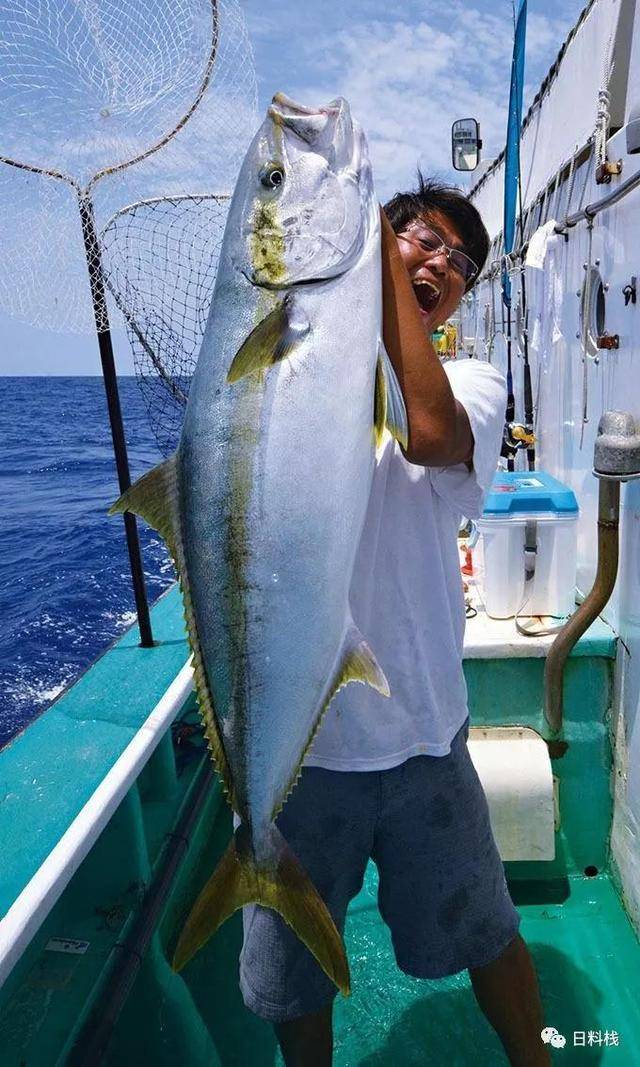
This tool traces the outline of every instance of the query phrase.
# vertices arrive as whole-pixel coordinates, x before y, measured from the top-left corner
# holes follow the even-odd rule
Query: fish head
[[[298,105],[282,94],[276,94],[244,163],[245,198],[242,210],[241,270],[254,285],[271,289],[284,289],[300,284],[337,277],[350,268],[360,255],[368,236],[377,225],[378,208],[375,199],[365,138],[358,124],[352,120],[347,102],[339,98],[318,109]]]

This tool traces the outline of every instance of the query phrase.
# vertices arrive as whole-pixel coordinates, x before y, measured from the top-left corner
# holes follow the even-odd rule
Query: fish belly
[[[328,698],[351,622],[348,595],[354,560],[368,500],[374,463],[372,421],[379,315],[359,316],[346,286],[335,285],[329,302],[326,293],[306,295],[303,307],[313,327],[298,351],[265,374],[253,374],[224,390],[225,402],[213,413],[208,434],[200,429],[189,469],[185,471],[188,561],[205,664],[242,815],[260,836],[290,788]]]

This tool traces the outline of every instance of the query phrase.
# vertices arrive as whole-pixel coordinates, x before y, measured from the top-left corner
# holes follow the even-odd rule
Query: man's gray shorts
[[[401,969],[414,977],[437,978],[484,965],[498,957],[517,933],[520,919],[508,892],[502,864],[491,830],[486,798],[467,749],[468,719],[453,740],[450,754],[442,757],[417,756],[390,770],[367,772],[342,772],[310,767],[305,770],[278,819],[278,826],[328,906],[338,929],[343,932],[348,903],[360,890],[369,857],[376,862],[380,878],[378,901],[381,915],[391,931],[396,960]],[[275,1023],[321,1010],[336,995],[336,989],[295,934],[274,911],[257,906],[244,908],[244,943],[240,959],[240,983],[246,1005],[258,1015]]]

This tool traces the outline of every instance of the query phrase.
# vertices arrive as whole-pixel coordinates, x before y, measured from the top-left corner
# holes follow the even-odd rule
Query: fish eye
[[[284,181],[284,170],[279,164],[271,163],[263,167],[259,175],[260,181],[263,187],[270,191],[275,191],[281,187]]]

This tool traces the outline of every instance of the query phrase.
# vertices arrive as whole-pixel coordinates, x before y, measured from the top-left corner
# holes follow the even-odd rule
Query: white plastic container
[[[545,472],[498,472],[487,498],[483,515],[478,524],[483,543],[484,571],[484,602],[488,616],[499,619],[510,618],[516,615],[566,617],[574,610],[577,554],[577,532],[578,506],[572,491]],[[535,561],[534,577],[529,584],[525,603],[525,534],[528,522],[535,541],[536,553],[528,558]]]

